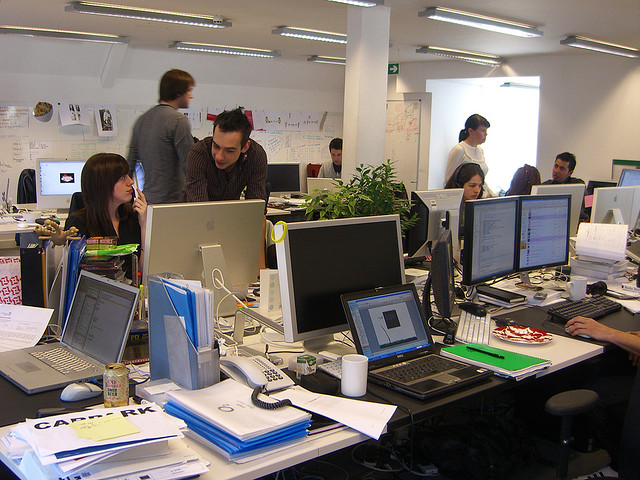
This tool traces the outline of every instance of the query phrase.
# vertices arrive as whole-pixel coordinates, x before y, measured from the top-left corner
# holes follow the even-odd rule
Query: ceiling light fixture
[[[368,0],[370,1],[364,0],[327,0],[329,1],[338,3],[342,3],[355,6],[366,7],[371,7],[380,5],[384,5],[384,0]]]
[[[336,43],[347,44],[347,36],[343,34],[309,29],[304,29],[296,27],[280,26],[272,30],[272,34],[274,34],[291,37]]]
[[[563,45],[589,50],[617,55],[632,58],[640,58],[640,50],[636,48],[596,40],[581,36],[573,35],[562,40],[559,42]]]
[[[500,87],[511,87],[529,89],[539,89],[539,85],[530,84],[515,82],[505,82],[500,85]]]
[[[432,46],[424,46],[416,49],[416,53],[432,54],[454,59],[465,61],[472,63],[495,67],[500,65],[503,63],[503,59],[496,55],[448,48]]]
[[[129,39],[118,35],[94,33],[88,32],[74,31],[54,29],[27,27],[7,25],[0,25],[0,34],[11,34],[29,36],[33,36],[62,39],[87,41],[103,43],[129,43]]]
[[[253,48],[222,45],[199,43],[185,42],[175,41],[169,45],[169,48],[174,48],[179,50],[203,52],[208,53],[258,57],[261,58],[272,58],[281,56],[279,52],[272,50],[259,49]]]
[[[531,25],[473,13],[436,6],[437,7],[429,7],[418,13],[418,16],[478,28],[495,32],[513,35],[523,37],[538,37],[543,35],[543,32]]]
[[[124,18],[128,18],[172,23],[214,28],[224,28],[232,26],[231,22],[225,21],[222,17],[216,16],[200,15],[160,10],[142,8],[120,5],[114,5],[101,3],[82,1],[73,1],[66,5],[65,11],[81,13],[103,15]]]
[[[333,57],[313,55],[309,57],[308,56],[307,61],[312,62],[330,64],[342,65],[346,65],[346,58]]]

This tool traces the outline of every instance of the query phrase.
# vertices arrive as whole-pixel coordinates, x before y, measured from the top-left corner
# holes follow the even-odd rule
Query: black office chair
[[[620,456],[618,464],[618,480],[635,480],[640,479],[640,434],[640,368],[638,368],[631,392],[623,426],[620,444]],[[571,441],[570,434],[572,417],[577,414],[590,412],[595,406],[598,400],[598,395],[590,390],[572,390],[555,395],[549,399],[545,405],[545,409],[548,413],[562,417],[562,424],[561,449],[559,453],[557,479],[564,479],[567,475],[569,446]],[[601,477],[605,480],[613,477]]]
[[[85,207],[83,197],[81,192],[74,192],[71,197],[69,208],[69,214],[71,214],[76,211]]]

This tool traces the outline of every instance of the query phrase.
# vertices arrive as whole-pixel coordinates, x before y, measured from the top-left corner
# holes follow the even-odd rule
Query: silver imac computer
[[[68,211],[72,194],[81,191],[81,172],[86,160],[75,160],[44,158],[36,159],[36,185],[37,209],[56,209],[62,211]]]
[[[334,343],[333,334],[349,329],[339,295],[385,286],[400,285],[405,280],[399,215],[386,215],[382,216],[290,223],[286,231],[281,223],[275,226],[275,238],[284,237],[276,245],[285,342],[304,341],[305,347],[310,353],[326,350],[344,353],[342,345]]]
[[[309,196],[314,197],[323,194],[330,193],[336,189],[337,187],[336,179],[330,178],[325,178],[307,177],[307,192]]]
[[[151,274],[173,273],[182,275],[186,280],[201,280],[204,286],[212,288],[213,284],[211,276],[213,268],[226,267],[224,274],[224,282],[228,289],[244,292],[248,284],[257,281],[259,272],[259,257],[260,249],[264,242],[263,233],[263,225],[265,202],[261,200],[239,200],[235,201],[205,202],[153,205],[148,206],[143,265],[143,283],[147,285],[147,276]],[[203,254],[210,250],[222,254],[223,263],[217,262],[205,271]]]
[[[533,186],[531,192],[532,195],[550,195],[567,194],[571,195],[571,207],[569,229],[569,236],[576,236],[579,221],[580,213],[583,203],[585,184],[559,184],[537,185]]]
[[[439,239],[445,229],[451,230],[454,257],[458,257],[460,249],[459,233],[460,213],[464,189],[443,189],[441,190],[415,191],[411,193],[412,213],[417,213],[417,222],[409,231],[407,235],[407,252],[410,257],[429,255],[429,244]]]
[[[640,186],[637,187],[629,186],[627,187],[612,187],[596,188],[594,192],[591,216],[591,223],[606,223],[625,224],[634,229],[638,219],[638,213],[640,206]]]

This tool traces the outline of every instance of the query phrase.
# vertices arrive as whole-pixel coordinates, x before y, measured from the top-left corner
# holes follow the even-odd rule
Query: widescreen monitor
[[[640,186],[640,169],[623,169],[618,182],[618,186]]]
[[[401,237],[400,220],[398,215],[380,216],[290,223],[286,229],[280,224],[275,225],[275,238],[284,237],[276,245],[283,318],[284,338],[287,342],[305,341],[305,347],[313,353],[330,348],[334,333],[349,329],[339,295],[385,286],[400,285],[405,281]]]
[[[559,184],[537,185],[533,186],[531,192],[532,195],[548,195],[567,194],[571,195],[571,207],[569,229],[570,236],[574,236],[577,234],[577,230],[580,217],[580,213],[582,208],[585,188],[584,184],[577,183],[575,184]]]
[[[517,264],[516,249],[519,238],[517,237],[519,197],[506,197],[475,200],[465,202],[464,233],[464,248],[462,256],[463,272],[463,284],[468,285],[475,285],[496,278],[517,272]]]
[[[44,159],[36,159],[36,187],[37,207],[40,209],[51,209],[68,210],[72,194],[81,191],[81,175],[82,169],[86,160]]]
[[[407,233],[407,252],[410,257],[430,254],[429,244],[437,240],[446,229],[450,229],[452,233],[452,240],[455,248],[459,249],[459,218],[464,189],[444,189],[442,190],[416,191],[411,193],[412,214],[417,214],[417,222]]]
[[[638,219],[638,211],[640,207],[640,187],[626,186],[628,187],[617,187],[597,188],[594,193],[591,214],[591,223],[608,223],[625,224],[630,226],[630,228],[634,228]]]
[[[521,197],[519,230],[518,271],[526,271],[567,264],[569,253],[569,233],[571,202],[571,195],[553,195],[525,196]]]
[[[201,248],[220,244],[226,269],[224,283],[229,289],[233,288],[239,291],[245,291],[248,284],[257,281],[259,272],[259,253],[264,243],[263,226],[265,202],[261,200],[238,200],[234,201],[204,202],[152,205],[148,206],[143,265],[143,283],[147,284],[147,276],[151,274],[172,273],[181,275],[188,280],[201,280],[205,286],[212,285],[210,270],[205,273]]]
[[[300,164],[288,162],[288,163],[268,163],[267,181],[270,185],[270,194],[283,194],[300,193],[301,189],[300,174]]]

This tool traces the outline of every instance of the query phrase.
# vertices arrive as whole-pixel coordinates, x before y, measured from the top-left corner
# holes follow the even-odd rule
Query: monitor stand
[[[325,351],[335,354],[339,356],[356,353],[355,348],[344,344],[335,340],[333,334],[326,335],[309,339],[303,341],[305,351],[318,354],[317,353]]]

